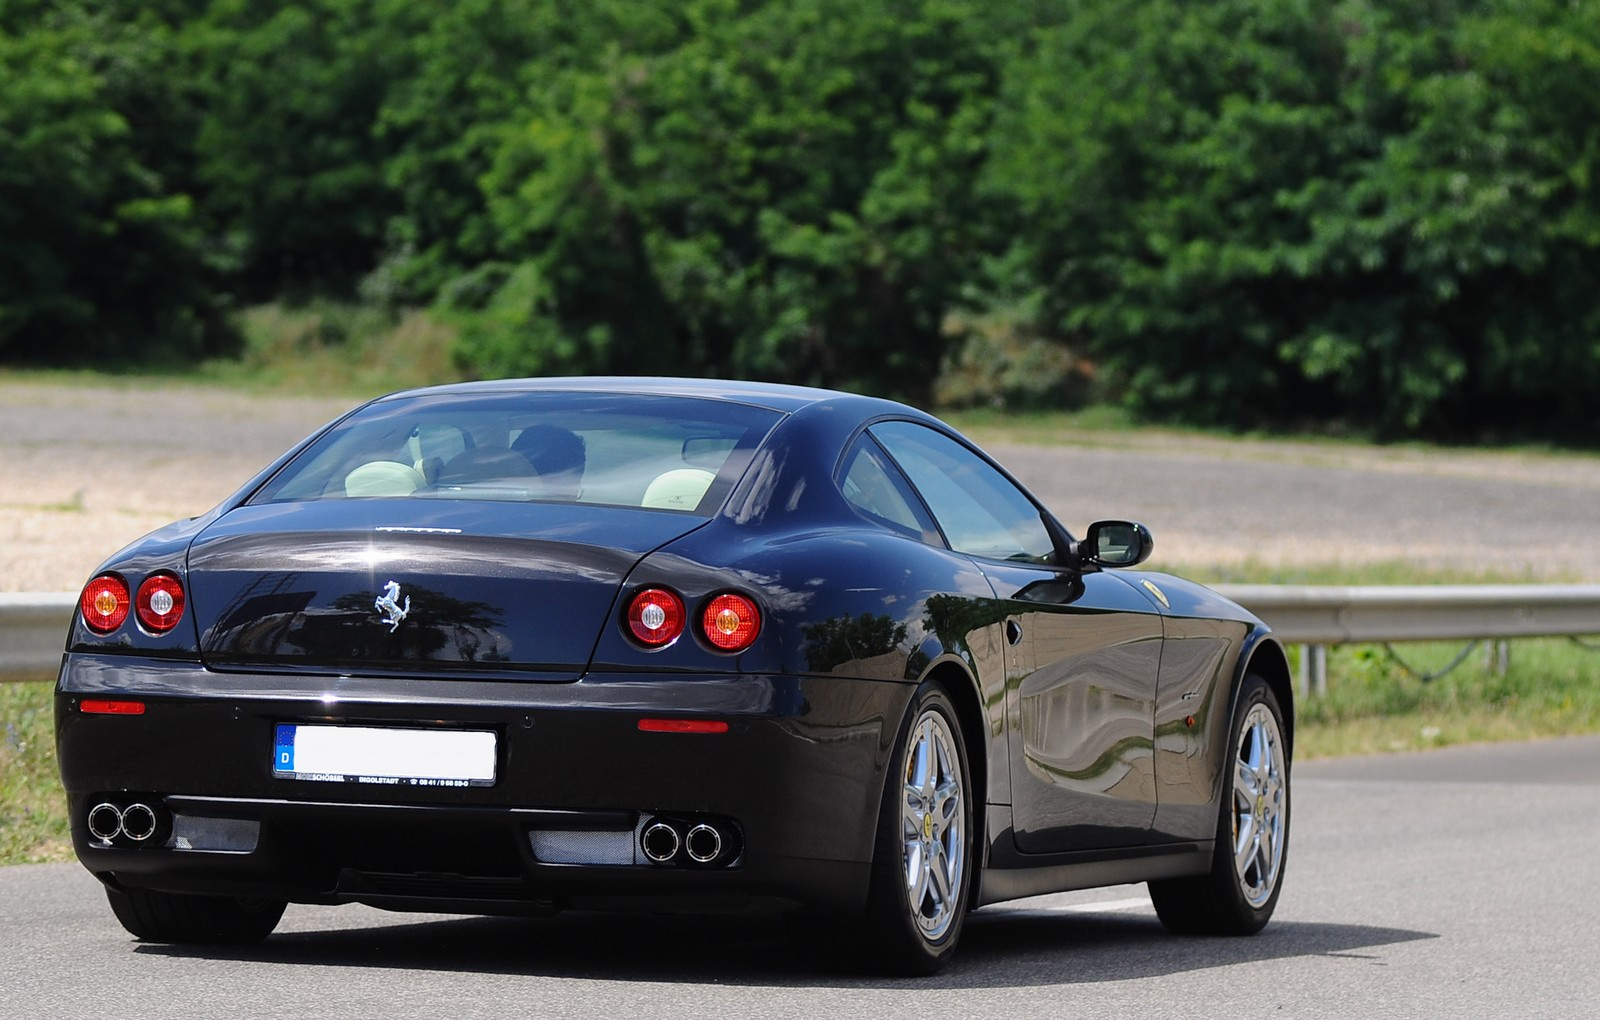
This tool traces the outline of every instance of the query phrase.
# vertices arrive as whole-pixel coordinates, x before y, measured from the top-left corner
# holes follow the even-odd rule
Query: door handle
[[[1007,642],[1011,645],[1015,646],[1021,641],[1023,634],[1023,630],[1020,624],[1014,619],[1008,619],[1005,624],[1005,633]]]

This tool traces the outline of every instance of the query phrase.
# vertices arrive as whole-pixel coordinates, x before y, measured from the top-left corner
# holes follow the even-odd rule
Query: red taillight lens
[[[727,593],[712,598],[704,610],[702,624],[706,638],[715,647],[724,651],[739,651],[749,647],[755,641],[760,629],[760,614],[755,604],[749,599],[737,594]]]
[[[119,575],[103,574],[92,579],[80,595],[80,613],[86,625],[97,634],[108,634],[117,629],[127,618],[130,608],[129,592],[126,584]]]
[[[683,601],[675,594],[667,590],[651,588],[640,591],[632,599],[628,608],[627,619],[630,630],[635,639],[647,646],[658,647],[668,644],[677,639],[684,629],[686,614]]]
[[[185,598],[182,586],[175,576],[158,573],[146,579],[139,588],[135,605],[139,619],[146,628],[155,633],[163,633],[172,629],[179,621],[184,610]]]

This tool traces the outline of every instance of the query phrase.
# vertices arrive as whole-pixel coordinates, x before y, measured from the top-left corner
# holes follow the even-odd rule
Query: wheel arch
[[[966,753],[972,800],[972,836],[969,852],[973,855],[970,876],[968,901],[970,910],[980,903],[979,893],[988,855],[989,756],[987,752],[988,739],[980,691],[976,680],[960,662],[948,658],[933,665],[923,676],[922,683],[937,683],[954,705]]]
[[[1246,675],[1253,674],[1261,676],[1276,697],[1283,717],[1284,735],[1292,761],[1295,734],[1295,717],[1294,688],[1286,654],[1279,641],[1263,629],[1254,633],[1240,658],[1241,664],[1236,685],[1236,691]]]

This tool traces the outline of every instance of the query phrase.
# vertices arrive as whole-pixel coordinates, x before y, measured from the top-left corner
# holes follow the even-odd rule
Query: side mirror
[[[1148,529],[1142,524],[1123,521],[1099,521],[1090,525],[1083,540],[1079,544],[1080,555],[1085,564],[1112,568],[1131,567],[1146,561],[1153,551],[1154,540]]]

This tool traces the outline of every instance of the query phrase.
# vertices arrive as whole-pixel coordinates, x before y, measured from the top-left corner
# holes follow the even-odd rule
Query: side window
[[[908,422],[884,422],[870,429],[925,500],[953,550],[985,558],[1038,563],[1051,562],[1055,548],[1037,507],[1018,487],[971,450],[937,431]]]
[[[878,444],[864,435],[857,441],[847,459],[845,468],[840,480],[840,488],[847,501],[870,518],[914,537],[940,545],[937,531],[900,474],[888,461]]]

